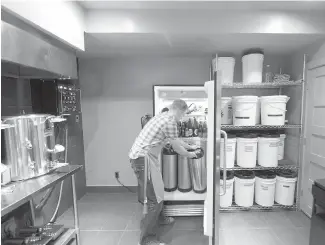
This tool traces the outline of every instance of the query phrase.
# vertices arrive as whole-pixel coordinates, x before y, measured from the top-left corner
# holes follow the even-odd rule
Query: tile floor
[[[78,203],[79,210],[82,245],[137,245],[139,233],[139,222],[142,210],[141,205],[137,203],[137,198],[135,194],[129,193],[104,194],[102,193],[89,193],[82,198]],[[245,213],[222,213],[220,216],[220,245],[308,245],[310,221],[308,217],[299,212],[271,212],[265,213],[251,212]],[[203,234],[203,217],[177,217],[174,226],[163,229],[163,240],[171,245],[208,245],[208,239]],[[73,221],[72,210],[69,210],[59,217],[58,222],[69,226],[73,226]]]

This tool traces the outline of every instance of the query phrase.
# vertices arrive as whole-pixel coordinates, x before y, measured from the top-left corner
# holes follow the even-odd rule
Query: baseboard
[[[137,186],[127,186],[127,187],[126,189],[125,187],[121,186],[87,186],[86,189],[87,193],[126,193],[131,192],[127,189],[128,188],[134,193],[137,193]]]

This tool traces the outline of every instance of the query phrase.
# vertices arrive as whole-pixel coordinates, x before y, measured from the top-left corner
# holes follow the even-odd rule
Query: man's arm
[[[184,146],[181,144],[183,143],[187,144],[186,143],[176,138],[174,139],[170,139],[169,142],[172,146],[173,149],[180,155],[185,156],[189,158],[193,158],[197,156],[196,155],[194,152],[188,152]]]
[[[168,141],[172,146],[173,149],[180,155],[192,158],[196,157],[196,154],[193,152],[189,152],[185,149],[191,149],[193,148],[178,138],[178,133],[177,126],[176,122],[172,121],[169,121],[165,126],[163,129],[165,135],[168,140]]]

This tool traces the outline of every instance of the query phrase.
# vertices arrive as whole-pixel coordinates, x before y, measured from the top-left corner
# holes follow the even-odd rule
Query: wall
[[[118,185],[114,177],[114,172],[119,170],[121,181],[128,186],[135,186],[137,183],[128,160],[128,152],[141,128],[140,117],[147,113],[152,113],[152,86],[162,84],[202,84],[209,79],[209,73],[210,57],[196,58],[186,57],[180,58],[130,57],[128,58],[98,59],[84,59],[80,61],[80,80],[82,92],[82,105],[86,162],[86,170],[87,186],[114,186]],[[267,56],[266,61],[274,70],[278,71],[280,67],[285,67],[285,61],[284,57]],[[239,82],[241,75],[241,63],[238,58],[235,70],[235,80]]]

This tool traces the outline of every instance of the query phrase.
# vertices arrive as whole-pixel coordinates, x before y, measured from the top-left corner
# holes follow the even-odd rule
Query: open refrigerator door
[[[192,184],[191,190],[186,192],[180,191],[180,176],[182,175],[180,167],[180,162],[178,159],[178,169],[173,170],[179,172],[175,175],[169,174],[168,178],[164,178],[164,162],[162,158],[162,169],[164,182],[166,187],[166,180],[168,181],[175,176],[175,186],[167,186],[174,191],[165,191],[164,202],[164,211],[166,216],[203,216],[204,235],[208,236],[211,244],[214,238],[219,236],[215,236],[215,229],[218,230],[219,224],[219,220],[215,218],[218,217],[219,198],[219,183],[220,157],[220,106],[218,114],[216,105],[221,103],[221,90],[216,94],[217,87],[214,86],[217,81],[208,81],[204,85],[190,86],[154,86],[154,115],[161,113],[163,109],[170,106],[175,99],[181,99],[185,101],[189,107],[189,114],[185,115],[179,124],[179,135],[181,139],[190,144],[192,143],[200,146],[205,151],[204,163],[205,167],[204,174],[202,177],[205,187],[204,191],[197,191],[193,180],[191,180]],[[200,125],[205,124],[207,128],[206,134],[193,135],[188,135],[183,132],[183,124],[189,123],[195,121]],[[218,245],[218,241],[212,243]],[[217,120],[214,119],[216,114]]]

